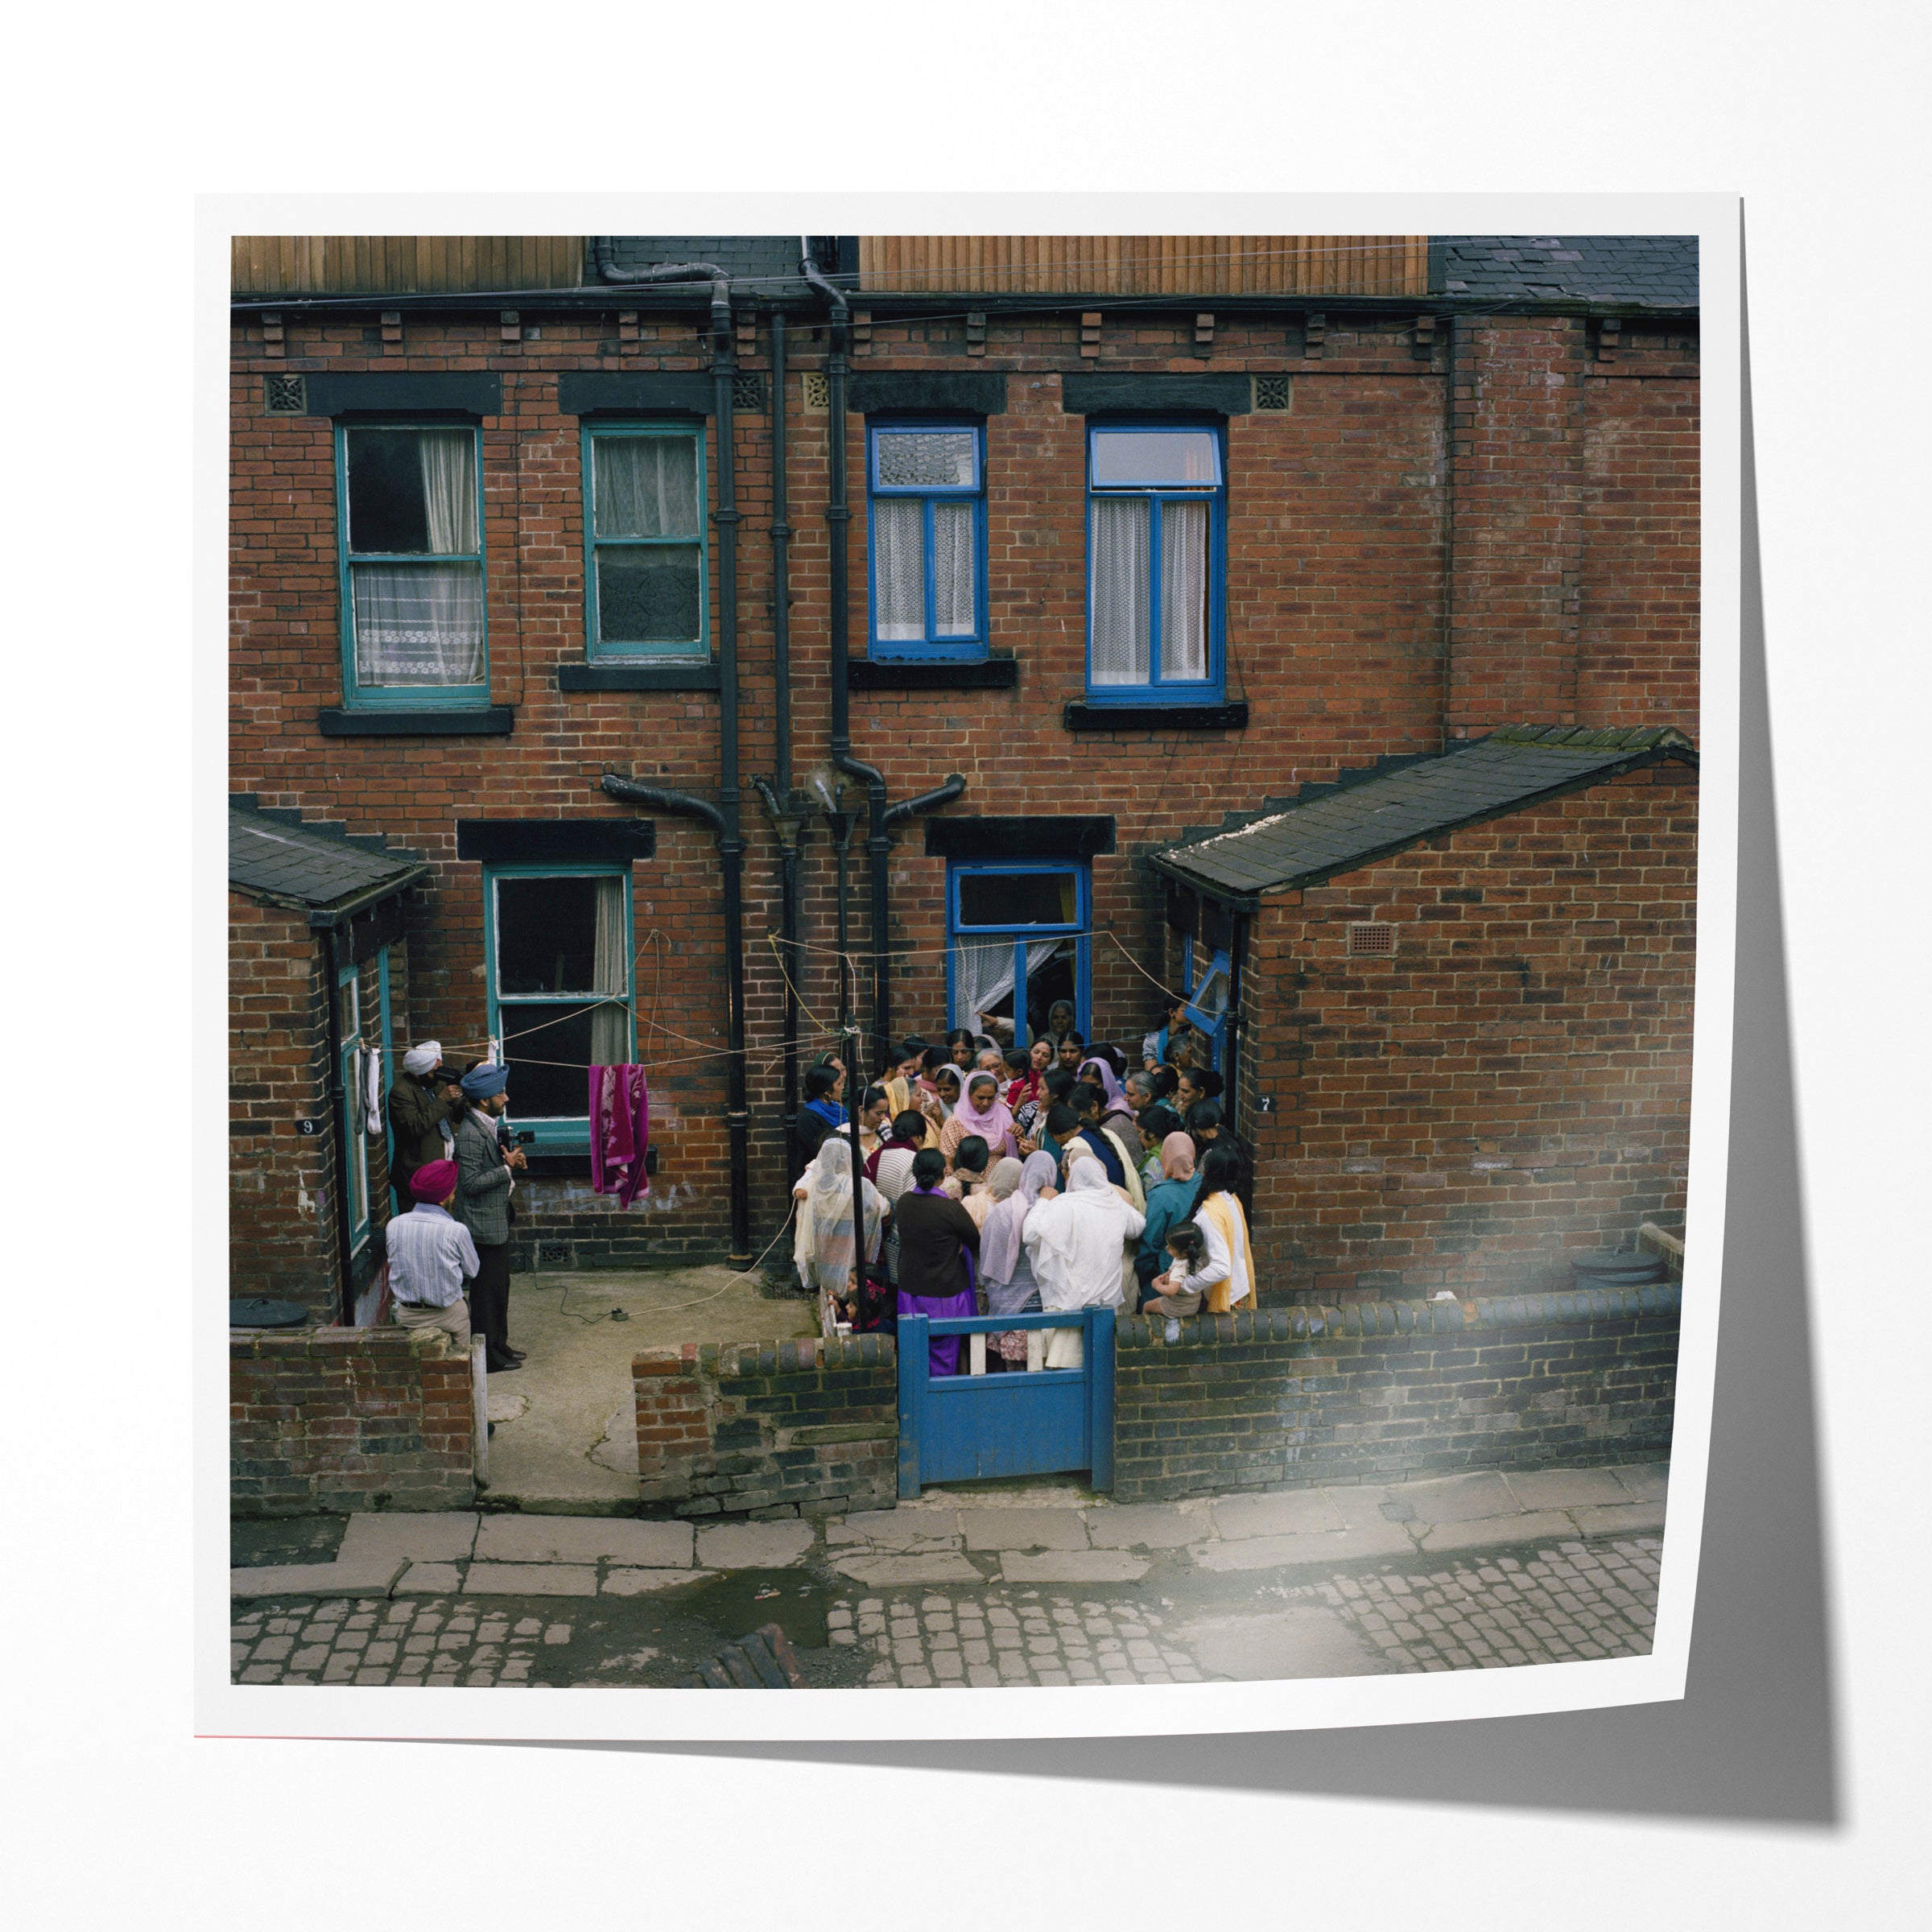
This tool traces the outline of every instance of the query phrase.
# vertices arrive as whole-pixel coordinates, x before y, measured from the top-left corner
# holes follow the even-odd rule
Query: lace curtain
[[[873,524],[873,566],[876,634],[881,641],[918,642],[924,640],[923,502],[916,497],[875,499]]]
[[[478,684],[485,679],[481,569],[477,562],[457,564],[356,564],[352,571],[357,679],[363,686]],[[473,555],[478,549],[473,431],[426,430],[417,436],[426,522],[431,555]]]
[[[953,950],[953,1012],[950,1025],[980,1030],[977,1016],[1014,989],[1014,940],[1010,938],[985,942],[956,941]],[[1067,942],[1050,939],[1027,943],[1026,967],[1030,977],[1063,950]]]
[[[968,502],[941,501],[933,504],[933,518],[935,634],[940,638],[971,636],[975,632],[974,506]]]
[[[597,537],[670,538],[696,539],[700,535],[697,454],[696,439],[678,436],[598,436],[594,439],[593,492]]]
[[[616,1065],[628,1061],[631,1051],[630,1009],[625,1000],[627,957],[623,879],[613,876],[597,880],[592,991],[614,996],[592,1009],[590,1058],[594,1065]]]
[[[1208,506],[1205,502],[1167,501],[1162,506],[1162,618],[1160,628],[1162,678],[1204,679],[1207,675],[1207,610]]]
[[[1092,677],[1096,684],[1146,684],[1150,679],[1150,505],[1144,497],[1098,497],[1092,505]]]

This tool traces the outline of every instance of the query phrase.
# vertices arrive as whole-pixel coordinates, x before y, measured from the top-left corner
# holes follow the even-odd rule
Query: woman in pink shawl
[[[992,1073],[981,1071],[967,1077],[960,1097],[940,1135],[940,1148],[950,1168],[960,1141],[970,1134],[982,1137],[994,1157],[1018,1155],[1018,1143],[1012,1117],[999,1093],[999,1082]]]
[[[1082,1061],[1078,1070],[1079,1077],[1101,1090],[1100,1125],[1104,1128],[1117,1115],[1131,1129],[1135,1118],[1118,1078],[1108,1061],[1096,1055]]]

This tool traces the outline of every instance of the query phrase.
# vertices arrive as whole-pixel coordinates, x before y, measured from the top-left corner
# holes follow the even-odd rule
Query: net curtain
[[[592,1010],[590,1058],[592,1064],[609,1066],[626,1063],[631,1050],[629,1006],[626,999],[628,962],[623,880],[613,876],[597,881],[592,991],[611,996]]]
[[[481,570],[477,564],[357,564],[353,571],[357,680],[363,684],[471,685],[485,680]],[[473,431],[452,430],[420,431],[417,438],[429,543],[432,555],[473,555],[478,549]]]
[[[978,1016],[1014,989],[1014,939],[1009,938],[987,942],[956,941],[953,949],[953,1010],[951,1026],[978,1030]],[[1030,976],[1066,949],[1066,941],[1050,939],[1027,943],[1026,964]]]

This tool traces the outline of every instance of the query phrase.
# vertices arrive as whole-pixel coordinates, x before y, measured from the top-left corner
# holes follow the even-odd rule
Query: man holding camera
[[[471,1234],[480,1265],[471,1291],[473,1327],[485,1338],[486,1368],[492,1373],[507,1373],[520,1365],[524,1357],[508,1344],[510,1203],[516,1171],[527,1166],[522,1150],[499,1140],[499,1121],[507,1106],[507,1068],[480,1063],[462,1075],[460,1084],[465,1109],[456,1129],[455,1150],[459,1175],[454,1213]]]

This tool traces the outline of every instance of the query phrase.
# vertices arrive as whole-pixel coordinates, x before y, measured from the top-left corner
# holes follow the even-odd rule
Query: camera
[[[534,1144],[537,1137],[534,1130],[526,1129],[513,1129],[513,1140],[518,1146],[527,1146]]]

